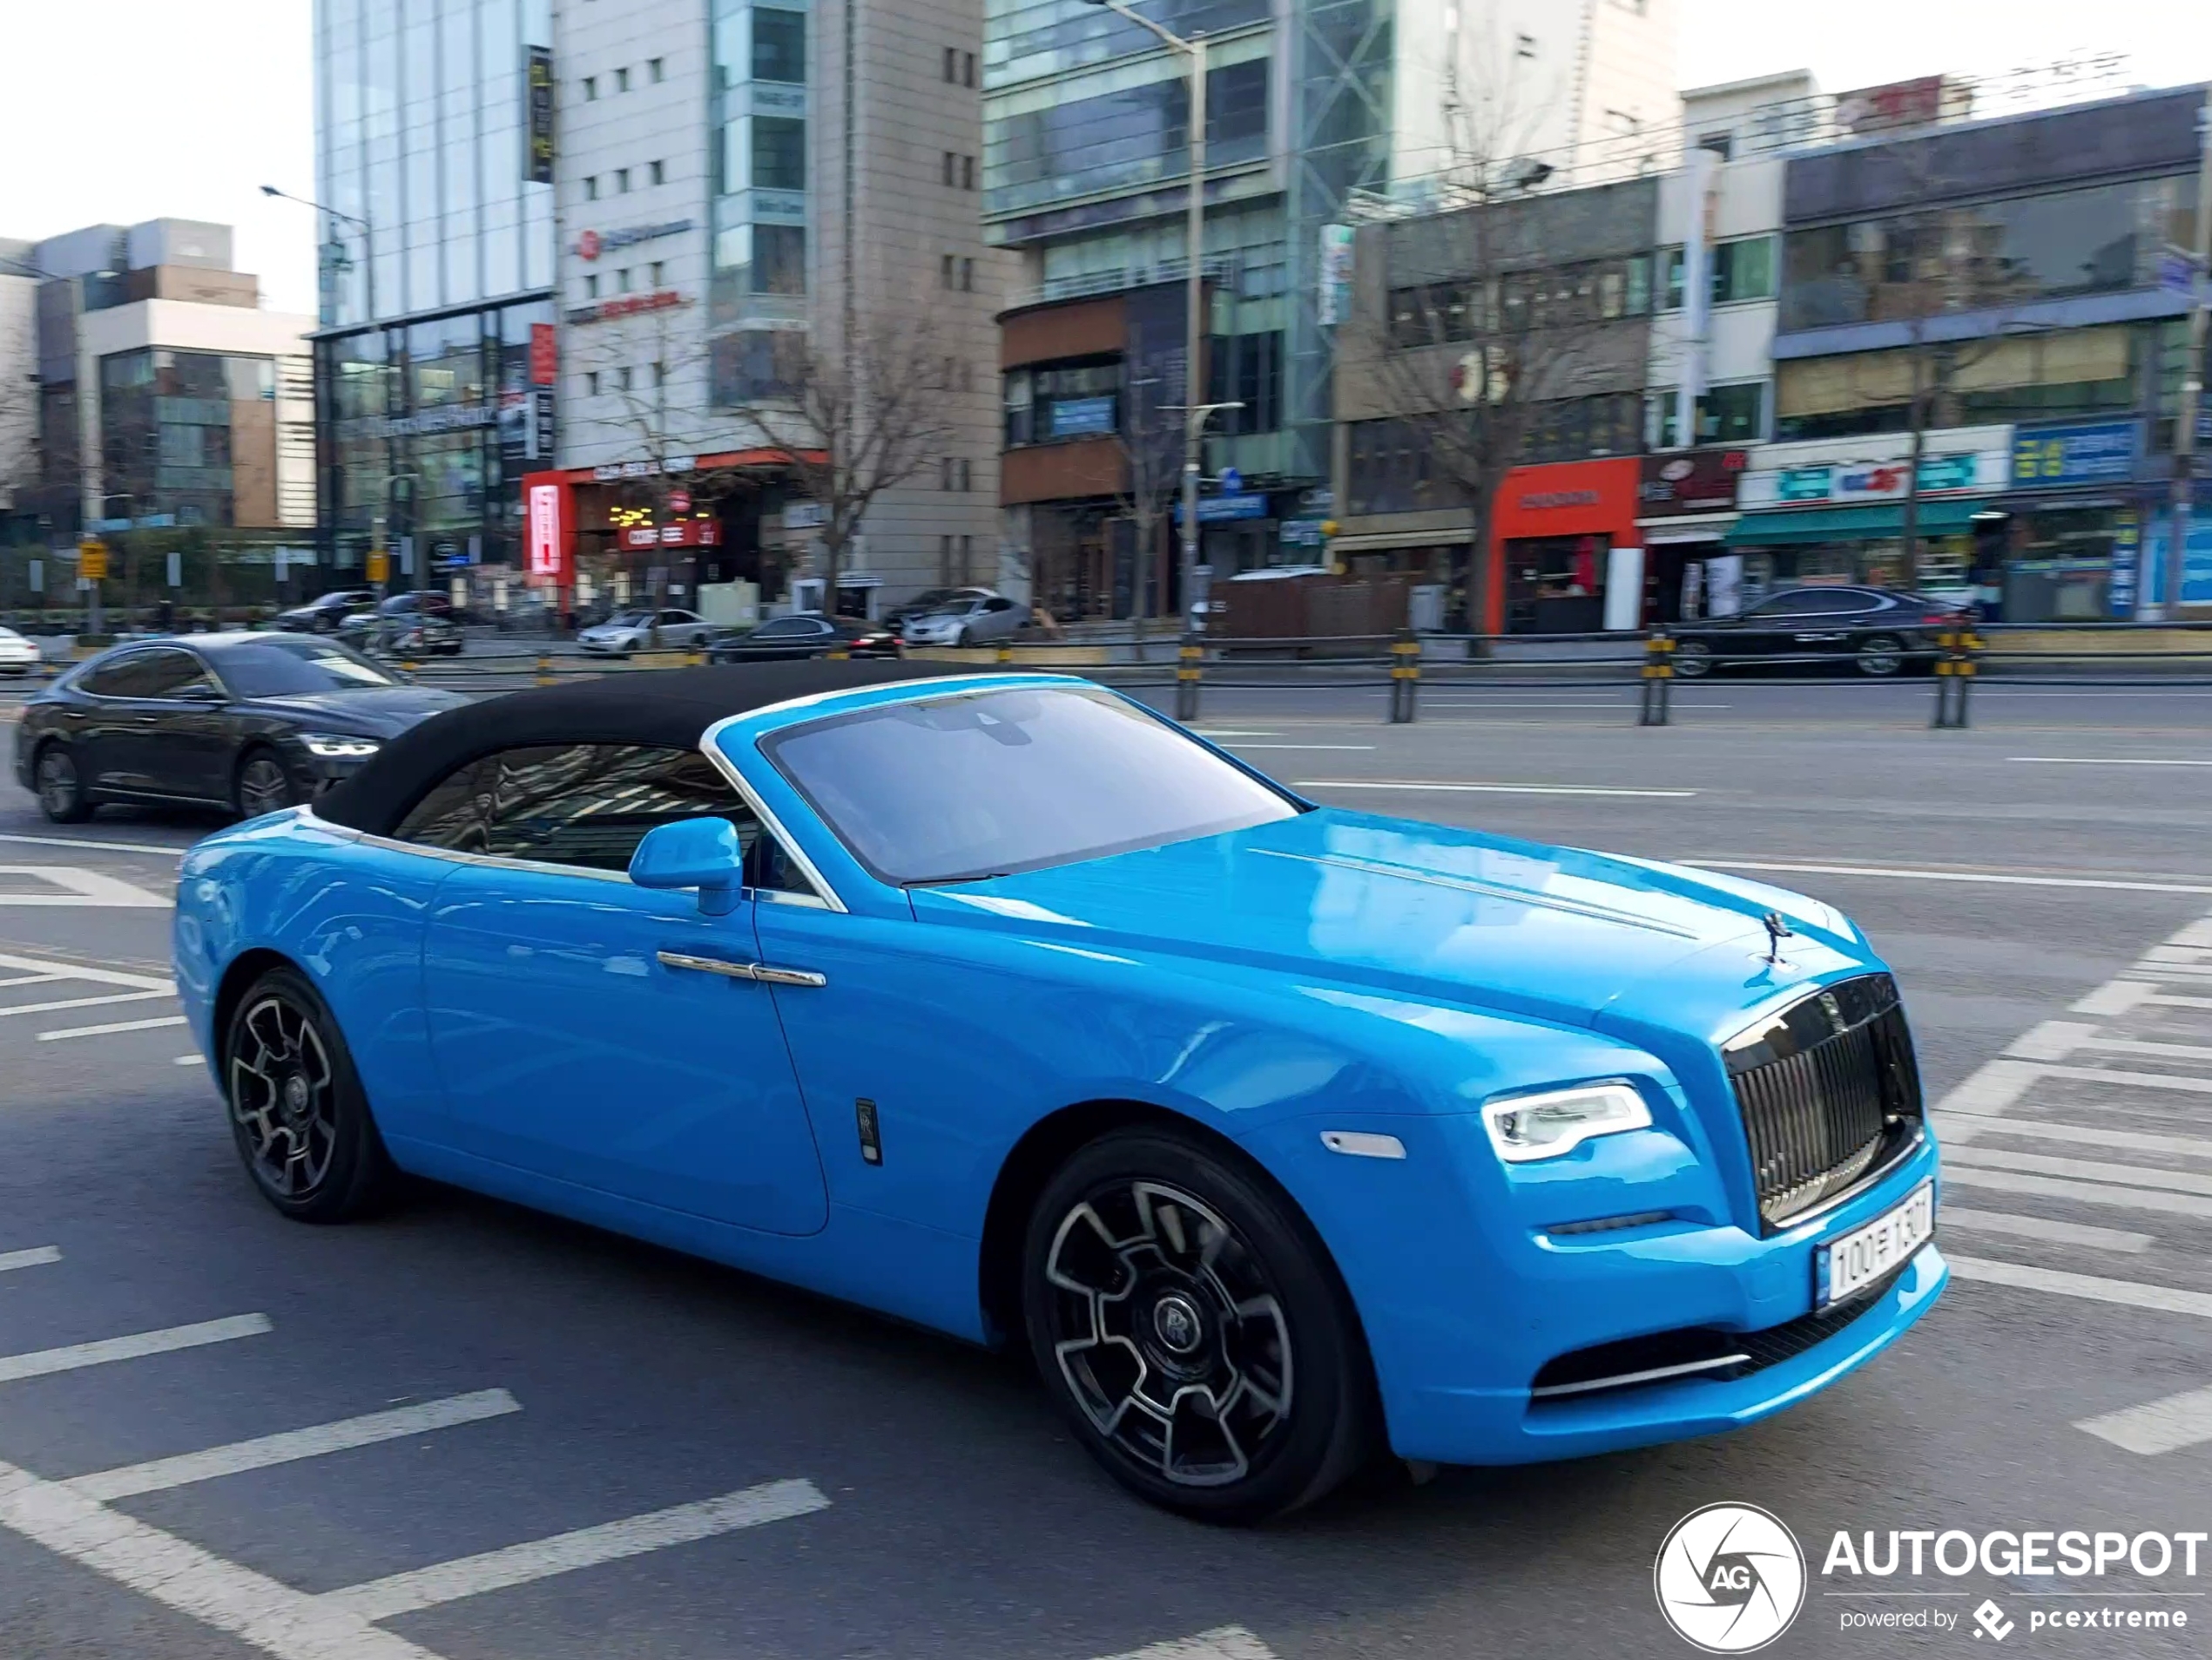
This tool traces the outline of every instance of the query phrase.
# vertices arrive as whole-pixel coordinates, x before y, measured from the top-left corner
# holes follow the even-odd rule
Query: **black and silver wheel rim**
[[[313,1192],[328,1171],[337,1141],[334,1076],[328,1054],[309,1014],[284,997],[270,995],[255,1002],[241,1022],[228,1069],[228,1090],[233,1117],[242,1134],[254,1172],[272,1191],[286,1198],[302,1198]]]
[[[1068,1212],[1054,1234],[1045,1266],[1053,1352],[1066,1387],[1096,1432],[1140,1469],[1178,1487],[1221,1487],[1244,1479],[1287,1431],[1292,1404],[1292,1360],[1286,1315],[1263,1262],[1216,1210],[1180,1190],[1153,1181],[1131,1180],[1099,1189]]]
[[[39,759],[37,773],[37,793],[43,809],[51,816],[60,817],[72,811],[78,799],[78,774],[73,758],[60,749],[50,749]]]
[[[293,793],[290,781],[280,762],[269,755],[259,755],[249,760],[241,771],[239,779],[240,806],[246,816],[252,817],[280,810],[292,805]]]
[[[1674,655],[1674,666],[1677,675],[1683,678],[1699,678],[1704,676],[1710,668],[1710,649],[1699,644],[1683,644],[1678,645]]]
[[[1858,662],[1861,671],[1870,676],[1885,677],[1895,674],[1902,665],[1902,649],[1898,643],[1885,638],[1865,643],[1859,650]]]

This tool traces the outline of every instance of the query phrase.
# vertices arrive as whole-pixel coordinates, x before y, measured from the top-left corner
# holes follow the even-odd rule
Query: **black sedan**
[[[710,647],[710,660],[718,663],[822,657],[840,650],[852,658],[888,658],[903,654],[899,636],[887,626],[860,620],[808,614],[773,618],[745,632],[718,638]]]
[[[16,730],[16,774],[56,823],[81,822],[106,800],[216,806],[250,817],[307,800],[352,773],[386,741],[432,714],[469,700],[458,693],[417,686],[338,643],[286,634],[232,632],[119,646],[86,662],[27,702]]]
[[[270,620],[273,627],[282,631],[327,634],[336,632],[349,618],[374,609],[377,604],[377,594],[368,589],[332,590],[304,604],[281,611]]]
[[[1949,604],[1918,594],[1861,586],[1816,586],[1789,589],[1764,598],[1738,615],[1683,624],[1675,632],[1674,667],[1678,677],[1698,678],[1722,667],[1767,659],[1828,659],[1854,665],[1860,674],[1878,678],[1893,677],[1912,665],[1932,662],[1941,631],[1961,622],[1963,613]]]

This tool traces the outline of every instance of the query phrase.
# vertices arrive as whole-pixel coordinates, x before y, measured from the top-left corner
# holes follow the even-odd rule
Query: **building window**
[[[597,176],[587,176],[583,181],[585,200],[597,200],[598,197],[598,180]]]
[[[624,366],[618,371],[620,389],[626,392],[633,389],[633,371],[629,366]]]
[[[585,101],[596,101],[597,95],[597,78],[585,76],[581,82]]]
[[[958,78],[957,62],[959,54],[954,47],[948,46],[942,49],[942,79],[947,84],[956,84]]]
[[[625,66],[616,71],[616,89],[617,92],[626,92],[630,88],[630,70]]]
[[[656,159],[650,164],[650,183],[655,186],[660,186],[665,182],[665,173],[664,160]]]
[[[949,253],[941,256],[941,286],[948,291],[955,287],[957,280],[957,258]]]
[[[1775,294],[1774,238],[1765,235],[1717,243],[1709,251],[1711,270],[1710,303],[1716,305],[1772,299]],[[1663,310],[1680,310],[1683,301],[1683,249],[1675,246],[1665,251],[1665,287]]]
[[[664,78],[664,59],[658,57],[649,59],[648,69],[650,81],[654,84],[661,84]]]
[[[806,13],[757,6],[752,12],[752,79],[801,85],[806,82]]]
[[[952,152],[943,152],[941,155],[941,183],[948,188],[955,185],[958,157]]]
[[[617,170],[615,176],[617,193],[628,193],[631,188],[630,170],[625,168]]]
[[[664,285],[665,279],[665,261],[654,261],[651,267],[651,280],[653,287],[658,289]]]
[[[732,408],[788,395],[799,378],[804,337],[792,331],[753,329],[721,335],[710,345],[710,399],[716,407]]]
[[[657,388],[664,387],[668,378],[665,361],[657,361],[652,366],[653,385]]]
[[[976,84],[976,55],[972,51],[962,53],[961,85],[973,89]]]
[[[961,188],[973,192],[976,187],[976,158],[971,154],[961,157]]]
[[[792,191],[806,189],[806,123],[803,119],[756,115],[752,118],[752,183],[754,187]]]
[[[961,263],[960,287],[961,292],[974,292],[974,262],[973,257],[962,258]]]
[[[973,575],[973,535],[962,533],[959,538],[959,579],[963,584],[971,582]]]
[[[584,297],[588,300],[596,300],[599,294],[599,276],[596,273],[586,274],[583,282]]]
[[[952,568],[954,537],[950,533],[941,535],[939,555],[938,577],[939,586],[949,587],[954,584]]]
[[[627,268],[623,268],[617,273],[617,286],[618,293],[629,293],[631,287],[631,272]]]
[[[1534,37],[1523,33],[1516,36],[1516,57],[1522,59],[1534,60],[1537,55],[1537,42]]]
[[[1696,434],[1686,441],[1679,435],[1677,392],[1673,388],[1657,388],[1648,395],[1652,415],[1646,424],[1655,448],[1662,449],[1708,444],[1756,443],[1765,440],[1769,382],[1759,381],[1710,388],[1698,401]]]
[[[754,226],[752,230],[752,259],[751,291],[756,294],[796,295],[806,293],[805,230],[798,226]]]
[[[597,397],[600,391],[600,374],[597,370],[586,371],[584,378],[586,395]]]

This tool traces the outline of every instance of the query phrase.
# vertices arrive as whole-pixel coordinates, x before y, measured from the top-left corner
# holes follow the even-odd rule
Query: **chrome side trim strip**
[[[758,983],[815,989],[826,987],[827,979],[822,974],[755,963],[739,963],[723,959],[664,950],[656,953],[658,962],[670,968],[702,972]]]
[[[781,968],[756,963],[753,967],[753,979],[763,983],[812,989],[819,989],[826,986],[826,976],[817,972]]]
[[[1634,1372],[1579,1382],[1531,1388],[1531,1400],[1554,1399],[1700,1373],[1749,1362],[1748,1354],[1736,1353],[1707,1360]]]
[[[773,834],[829,910],[844,914],[850,908],[737,767],[722,751],[718,739],[724,729],[761,712],[757,710],[723,718],[711,724],[700,737],[698,749],[716,769],[723,774],[754,813],[766,833]]]

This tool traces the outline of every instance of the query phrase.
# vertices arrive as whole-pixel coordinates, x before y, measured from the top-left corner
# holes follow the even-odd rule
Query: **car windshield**
[[[342,645],[304,638],[271,637],[224,650],[214,658],[220,677],[234,695],[248,698],[396,685],[403,683],[391,673]]]
[[[890,705],[796,726],[765,739],[763,750],[867,868],[890,884],[920,886],[1015,874],[1234,830],[1294,816],[1298,806],[1143,710],[1103,691],[1020,686]]]
[[[651,624],[655,614],[650,611],[619,611],[608,619],[607,626],[642,626]]]

